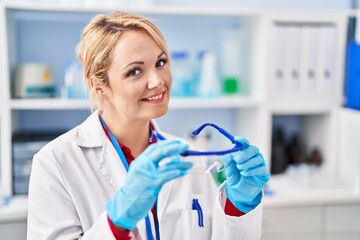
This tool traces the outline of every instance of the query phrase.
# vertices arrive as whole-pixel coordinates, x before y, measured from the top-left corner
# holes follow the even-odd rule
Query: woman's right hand
[[[178,155],[184,152],[188,149],[188,145],[178,140],[163,140],[151,145],[137,158],[131,163],[125,183],[107,203],[105,207],[109,218],[116,225],[126,229],[131,230],[135,228],[137,223],[147,215],[154,205],[163,184],[174,179],[185,175],[192,166],[192,162],[186,162],[180,161]],[[159,164],[162,160],[169,157],[174,157],[171,161],[165,164]]]

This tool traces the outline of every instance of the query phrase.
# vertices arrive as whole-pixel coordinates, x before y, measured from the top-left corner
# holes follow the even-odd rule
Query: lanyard
[[[123,152],[118,142],[114,136],[108,129],[103,119],[100,114],[100,120],[102,125],[110,136],[110,139],[114,147],[126,170],[127,172],[129,168],[129,166]],[[153,238],[150,220],[149,218],[149,214],[145,217],[146,227],[147,239],[149,240],[153,240]],[[156,239],[159,240],[160,240],[159,227],[158,219],[156,215],[155,217],[155,225]],[[155,211],[157,211],[157,201],[155,204]]]

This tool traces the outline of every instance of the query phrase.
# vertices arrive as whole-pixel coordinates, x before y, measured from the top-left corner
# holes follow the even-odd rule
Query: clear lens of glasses
[[[206,174],[210,172],[216,167],[216,171],[219,172],[221,172],[222,171],[224,167],[223,168],[223,163],[220,159],[220,157],[216,156],[218,157],[213,157],[208,159],[208,163],[209,165],[204,172],[205,174],[206,172]]]

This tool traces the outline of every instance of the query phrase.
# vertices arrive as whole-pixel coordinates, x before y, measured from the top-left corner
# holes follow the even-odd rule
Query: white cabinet
[[[7,239],[22,240],[26,239],[27,223],[27,197],[20,196],[12,198],[6,206],[0,206],[0,239]]]
[[[325,216],[325,230],[327,239],[332,239],[330,238],[336,236],[340,239],[360,239],[360,204],[348,204],[346,205],[331,205],[326,207]]]
[[[280,239],[284,238],[293,239],[293,237],[297,237],[300,239],[317,239],[321,236],[322,212],[322,208],[314,206],[308,207],[291,207],[269,208],[265,208],[263,214],[263,239]]]
[[[360,111],[351,109],[341,109],[339,116],[339,142],[340,140],[338,156],[342,159],[339,168],[339,177],[343,183],[357,192],[360,192],[360,127]]]
[[[352,203],[341,202],[334,204],[328,204],[322,203],[305,206],[300,202],[297,205],[281,207],[265,207],[263,214],[263,225],[262,240],[285,239],[303,239],[326,240],[345,239],[347,240],[360,239],[360,204],[358,200],[354,202],[351,200]]]
[[[339,240],[337,239],[346,240],[359,240],[360,238],[360,236],[358,235],[353,235],[341,234],[339,235],[334,234],[324,237],[324,240]]]
[[[27,227],[26,220],[21,220],[23,221],[11,221],[1,222],[0,220],[0,239],[5,239],[22,240],[26,239],[26,235]]]

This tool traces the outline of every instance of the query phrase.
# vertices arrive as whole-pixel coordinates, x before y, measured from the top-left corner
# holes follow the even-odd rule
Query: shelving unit
[[[69,100],[60,98],[60,89],[63,83],[64,66],[66,62],[74,58],[74,48],[80,37],[80,31],[95,14],[101,12],[109,12],[117,9],[141,14],[154,20],[164,33],[172,50],[184,49],[193,54],[202,50],[210,50],[220,56],[220,49],[219,42],[221,33],[224,29],[245,30],[252,42],[249,46],[256,45],[264,47],[249,47],[250,50],[246,53],[249,58],[246,80],[242,82],[242,91],[240,95],[215,98],[172,98],[170,105],[170,111],[200,111],[205,113],[225,110],[231,114],[245,119],[250,117],[250,121],[261,114],[258,110],[262,95],[258,89],[263,71],[258,72],[249,70],[254,62],[261,62],[262,57],[257,55],[266,48],[261,42],[266,33],[261,31],[263,23],[260,11],[225,9],[214,9],[159,7],[135,8],[123,8],[123,6],[87,6],[54,4],[12,4],[8,3],[1,6],[4,36],[8,36],[4,41],[5,53],[2,57],[3,64],[1,70],[2,78],[7,80],[3,91],[7,93],[3,96],[4,132],[1,156],[2,172],[1,176],[4,192],[11,194],[12,179],[10,174],[11,170],[11,141],[13,132],[22,131],[24,127],[22,123],[26,117],[28,121],[37,122],[31,119],[33,114],[39,114],[48,119],[47,112],[51,115],[57,111],[63,111],[60,113],[89,110],[88,100]],[[12,97],[11,90],[14,69],[19,64],[27,61],[46,62],[51,66],[57,90],[55,99],[16,99]],[[248,137],[255,141],[257,145],[264,146],[262,138],[253,133]],[[232,124],[224,127],[234,132],[240,132],[236,125]],[[245,116],[237,113],[240,109],[250,113]],[[194,126],[183,126],[186,131]],[[55,44],[57,39],[62,39],[60,44]],[[265,69],[262,63],[257,69]],[[40,127],[33,124],[37,130]],[[263,153],[268,155],[265,148]]]
[[[193,116],[194,122],[211,121],[213,116],[227,129],[237,135],[243,135],[260,148],[270,168],[272,128],[276,117],[294,116],[298,119],[300,131],[308,149],[318,147],[321,151],[325,160],[323,167],[333,179],[339,177],[336,168],[341,163],[337,150],[337,117],[342,105],[342,96],[347,28],[349,11],[332,11],[308,10],[305,15],[302,11],[247,10],[241,9],[163,7],[129,8],[122,6],[89,6],[54,4],[8,4],[0,4],[0,83],[0,130],[1,134],[0,149],[1,188],[4,194],[12,194],[11,158],[11,142],[13,133],[25,129],[24,122],[33,120],[33,115],[39,114],[43,116],[61,111],[61,115],[69,114],[68,124],[75,124],[78,120],[71,119],[75,112],[89,111],[88,100],[66,100],[60,98],[59,90],[63,83],[63,76],[65,63],[74,58],[74,48],[80,37],[80,30],[97,12],[109,12],[117,9],[141,14],[153,19],[166,36],[171,50],[184,49],[193,54],[204,49],[212,51],[220,57],[219,37],[224,29],[240,30],[246,32],[246,56],[245,76],[241,91],[238,95],[215,98],[171,98],[170,107],[171,113],[182,112],[199,113]],[[305,70],[298,66],[298,77],[294,83],[286,76],[279,82],[274,78],[279,66],[275,60],[279,54],[276,49],[279,26],[292,27],[299,27],[303,29],[323,27],[334,29],[334,36],[328,40],[335,41],[333,57],[337,60],[332,64],[331,86],[327,91],[310,93],[306,91],[292,92],[292,84],[300,84],[304,79],[302,74]],[[50,64],[58,90],[54,99],[14,99],[11,93],[12,73],[16,66],[27,61],[38,61]],[[160,120],[167,124],[164,130],[187,131],[193,127],[183,120],[184,126],[179,126],[179,120],[171,115]],[[287,190],[276,188],[272,190],[283,192],[265,199],[265,207],[278,207],[286,197]],[[283,71],[292,71],[294,66],[286,59]],[[41,128],[41,124],[35,121],[31,127]],[[352,195],[348,197],[358,202],[357,196]],[[323,186],[324,189],[331,189],[335,186]],[[300,199],[304,199],[309,192],[305,192]],[[303,65],[305,60],[301,58],[298,63]],[[286,48],[284,44],[279,46]]]
[[[334,139],[335,113],[341,107],[343,68],[347,18],[347,12],[337,11],[326,12],[310,11],[305,16],[301,12],[223,9],[175,8],[167,7],[127,8],[120,6],[88,6],[49,4],[8,4],[1,5],[2,19],[2,36],[8,36],[3,42],[2,68],[1,72],[4,84],[2,88],[2,130],[3,134],[1,158],[3,188],[5,193],[11,193],[11,143],[11,136],[14,131],[21,130],[21,126],[12,124],[19,113],[43,110],[81,110],[88,109],[87,100],[66,100],[58,98],[62,82],[65,63],[74,58],[73,50],[79,38],[81,30],[88,20],[98,12],[109,12],[116,9],[140,13],[153,19],[165,33],[171,49],[186,49],[193,53],[205,48],[213,51],[219,56],[219,36],[222,30],[228,28],[245,30],[247,34],[247,57],[246,79],[243,83],[244,89],[239,96],[212,99],[184,98],[172,98],[170,105],[171,110],[185,110],[208,109],[206,110],[229,109],[235,112],[236,117],[235,126],[226,126],[238,134],[245,135],[255,144],[259,146],[270,165],[272,117],[278,115],[301,115],[308,140],[312,138],[313,125],[321,127],[326,139]],[[304,95],[284,92],[274,92],[273,86],[274,56],[272,44],[279,24],[296,24],[306,26],[330,26],[335,29],[336,55],[338,60],[333,77],[334,85],[330,97],[325,95],[310,99]],[[28,61],[48,62],[52,68],[57,90],[57,99],[15,99],[11,97],[12,74],[17,64]],[[335,165],[335,144],[329,140],[321,145],[321,149],[326,155],[327,165]],[[60,45],[54,46],[57,39],[63,37]],[[198,35],[191,37],[193,31],[198,31]]]

